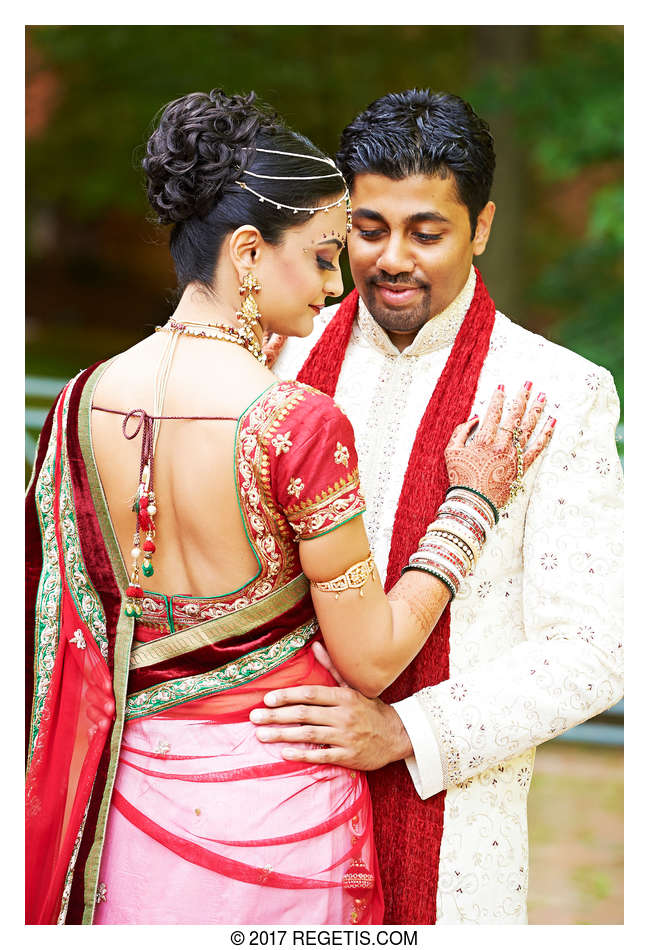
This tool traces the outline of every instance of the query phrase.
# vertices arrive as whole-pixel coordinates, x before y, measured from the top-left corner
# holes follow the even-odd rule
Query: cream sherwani
[[[396,704],[416,753],[406,764],[422,799],[447,788],[437,896],[437,923],[526,923],[528,856],[526,807],[536,745],[607,709],[622,696],[622,474],[613,439],[620,408],[610,372],[526,330],[497,311],[489,349],[479,381],[473,411],[482,417],[494,389],[501,382],[511,396],[527,379],[547,395],[547,412],[558,419],[551,445],[525,475],[526,490],[501,517],[473,574],[468,577],[451,607],[450,678]],[[385,580],[395,513],[417,428],[471,301],[476,281],[473,268],[464,289],[445,311],[426,323],[412,344],[400,354],[361,302],[340,375],[335,397],[354,425],[361,479],[367,502],[366,527],[377,567]],[[309,338],[288,340],[274,368],[281,378],[293,378],[337,309],[323,310]]]

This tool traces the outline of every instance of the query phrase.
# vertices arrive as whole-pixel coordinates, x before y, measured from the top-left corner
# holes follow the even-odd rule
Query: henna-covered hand
[[[287,339],[287,336],[274,333],[272,334],[265,333],[262,345],[262,351],[267,360],[266,364],[269,369],[271,369],[279,356],[282,348]]]
[[[531,406],[527,408],[532,383],[525,383],[509,408],[503,415],[505,396],[504,386],[499,386],[492,396],[482,425],[476,431],[477,415],[456,428],[445,451],[445,459],[451,487],[461,485],[472,488],[489,498],[497,508],[502,508],[509,499],[511,487],[517,477],[517,455],[513,435],[517,430],[519,444],[523,450],[523,472],[525,472],[551,440],[556,420],[550,417],[543,428],[532,438],[537,423],[543,411],[546,399],[545,394],[539,393]],[[467,443],[467,439],[474,430],[474,438]]]

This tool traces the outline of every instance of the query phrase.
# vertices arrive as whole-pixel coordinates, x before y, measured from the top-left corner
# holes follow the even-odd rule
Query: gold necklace
[[[253,355],[262,365],[266,365],[266,357],[262,350],[261,346],[250,325],[237,328],[228,325],[214,324],[200,324],[187,321],[176,321],[171,317],[166,324],[155,328],[156,332],[161,331],[166,331],[182,335],[189,335],[197,338],[214,339],[225,342],[233,343],[241,346]]]

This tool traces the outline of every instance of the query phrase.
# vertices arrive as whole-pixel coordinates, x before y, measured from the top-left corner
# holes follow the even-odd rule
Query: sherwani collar
[[[476,273],[472,264],[466,284],[455,299],[441,312],[429,320],[420,330],[412,343],[401,352],[392,342],[385,331],[376,322],[360,297],[358,305],[358,327],[366,340],[385,355],[392,356],[418,357],[452,345],[471,304],[475,291]]]

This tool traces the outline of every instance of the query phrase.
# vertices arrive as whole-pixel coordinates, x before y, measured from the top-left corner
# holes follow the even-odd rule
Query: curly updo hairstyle
[[[180,293],[191,281],[211,285],[218,256],[225,236],[245,224],[256,226],[267,243],[280,245],[284,231],[309,219],[309,213],[278,209],[273,201],[306,208],[328,203],[344,192],[345,184],[340,176],[294,180],[299,177],[328,175],[336,170],[320,161],[256,151],[260,148],[326,158],[307,138],[291,130],[263,104],[258,103],[256,93],[228,96],[218,88],[208,93],[192,93],[170,102],[162,111],[156,127],[148,141],[142,165],[145,171],[148,197],[160,223],[173,225],[170,237],[170,250],[174,262]],[[264,202],[238,185],[242,180],[265,198]],[[258,175],[279,176],[275,178],[258,178],[244,174],[245,169]]]
[[[455,179],[459,199],[468,209],[473,238],[478,215],[489,199],[495,168],[495,156],[493,139],[487,122],[478,116],[467,102],[454,94],[434,93],[428,89],[411,89],[404,92],[387,94],[373,102],[343,130],[336,160],[351,190],[355,174],[377,173],[397,181],[418,174],[446,178],[451,171]]]

